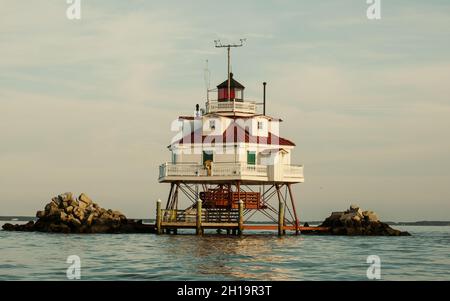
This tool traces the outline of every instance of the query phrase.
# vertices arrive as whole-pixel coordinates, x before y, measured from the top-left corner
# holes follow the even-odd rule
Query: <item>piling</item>
[[[244,202],[241,200],[239,200],[239,212],[238,229],[238,234],[241,235],[243,234],[244,224]]]
[[[279,202],[279,208],[278,225],[278,235],[281,236],[285,234],[284,225],[284,216],[285,206],[283,202]]]
[[[202,223],[202,201],[199,199],[197,202],[197,208],[196,225],[196,233],[197,235],[201,235],[203,234]]]
[[[162,216],[161,202],[160,198],[157,202],[156,211],[156,224],[157,234],[162,234],[162,227],[161,229]]]

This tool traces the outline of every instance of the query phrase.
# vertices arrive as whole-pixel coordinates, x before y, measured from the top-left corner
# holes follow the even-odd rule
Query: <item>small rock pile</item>
[[[364,211],[357,205],[351,205],[348,210],[340,212],[334,212],[318,227],[324,227],[329,228],[329,231],[322,234],[339,235],[357,235],[380,236],[410,236],[409,232],[403,232],[392,228],[387,224],[380,221],[376,213],[372,211]]]
[[[3,225],[3,229],[9,231],[26,231],[30,232],[35,231],[44,232],[67,233],[142,233],[154,231],[154,227],[149,225],[144,225],[141,220],[137,221],[127,219],[126,216],[119,211],[109,210],[102,208],[96,203],[91,200],[87,195],[83,193],[75,200],[72,193],[68,192],[53,198],[45,207],[45,209],[36,213],[37,221],[35,222],[31,221],[23,225],[17,225],[7,224]]]

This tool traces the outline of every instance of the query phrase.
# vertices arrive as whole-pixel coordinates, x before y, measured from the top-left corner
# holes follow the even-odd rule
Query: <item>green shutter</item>
[[[255,165],[256,163],[256,152],[252,151],[248,151],[247,154],[247,164],[251,165]]]

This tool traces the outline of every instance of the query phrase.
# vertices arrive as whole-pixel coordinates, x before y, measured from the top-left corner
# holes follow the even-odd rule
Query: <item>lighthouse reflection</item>
[[[224,236],[215,234],[198,237],[189,235],[170,236],[165,243],[167,254],[171,254],[174,260],[181,260],[186,272],[190,274],[186,278],[200,278],[204,279],[206,274],[212,280],[298,280],[301,275],[301,266],[295,267],[295,262],[299,256],[289,252],[289,248],[298,250],[302,243],[301,237],[287,237],[279,238],[275,236],[259,235],[250,235],[239,237]],[[180,274],[179,279],[184,278]]]

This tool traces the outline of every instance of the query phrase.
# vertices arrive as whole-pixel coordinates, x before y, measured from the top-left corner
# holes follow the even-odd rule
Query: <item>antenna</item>
[[[206,90],[207,96],[207,101],[209,101],[210,82],[211,73],[209,69],[209,62],[210,61],[206,60],[206,65],[204,71],[204,78]]]
[[[214,41],[216,49],[217,48],[227,48],[228,58],[228,99],[230,102],[230,93],[231,87],[230,89],[231,81],[230,75],[231,61],[231,53],[230,55],[231,48],[235,48],[244,46],[244,44],[246,41],[246,39],[240,39],[240,44],[231,44],[223,45],[221,41],[220,40],[216,40]]]

